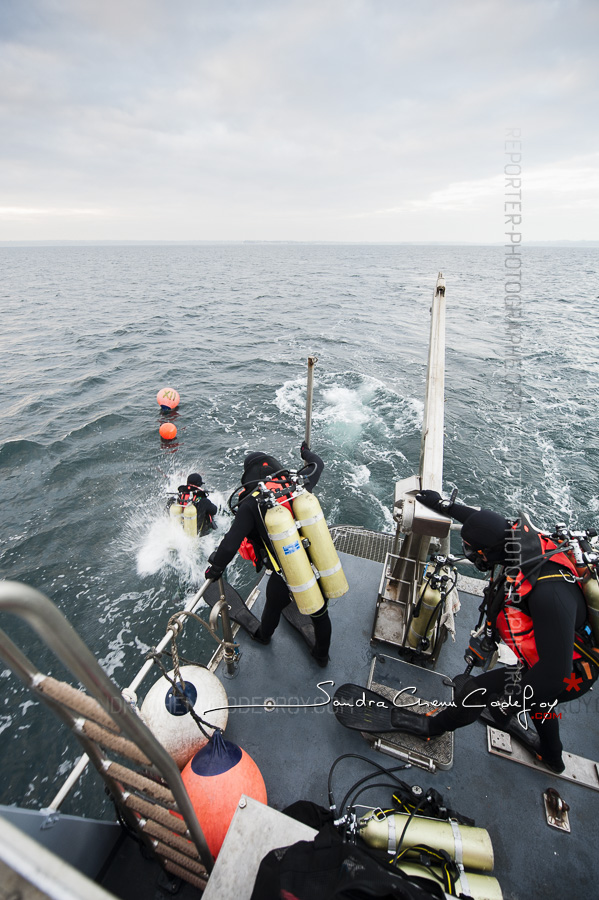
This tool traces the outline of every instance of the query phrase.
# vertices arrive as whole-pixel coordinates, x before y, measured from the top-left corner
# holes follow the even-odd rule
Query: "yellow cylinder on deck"
[[[458,896],[463,895],[469,897],[473,900],[502,900],[503,896],[500,885],[495,877],[467,871],[462,873],[456,882],[455,888]],[[442,883],[442,871],[434,865],[430,868],[401,860],[397,867],[411,878],[419,877],[431,880],[437,884]]]
[[[302,545],[293,516],[285,506],[278,504],[267,510],[264,516],[265,525],[287,583],[292,593],[299,610],[302,614],[309,615],[318,611],[324,604],[324,600],[308,557]]]
[[[441,601],[441,593],[439,589],[431,587],[430,580],[426,579],[425,587],[421,590],[418,602],[420,606],[418,614],[412,617],[407,637],[408,645],[414,649],[420,649],[422,640],[429,644],[440,614],[435,615],[435,611]],[[442,567],[440,575],[451,575],[451,569],[447,567]]]
[[[349,587],[329,531],[318,499],[308,491],[303,491],[292,502],[293,510],[301,536],[309,541],[307,552],[310,559],[320,574],[320,587],[325,597],[329,599],[340,597],[348,591]]]
[[[373,817],[369,821],[361,820],[362,824],[359,834],[369,846],[379,849],[389,850],[389,820],[394,819],[394,832],[403,849],[423,844],[446,851],[454,860],[461,855],[462,864],[466,867],[483,871],[492,871],[494,863],[493,850],[489,834],[484,828],[460,825],[426,817],[414,816],[407,827],[408,815],[398,813],[379,820]],[[461,850],[456,847],[456,842],[461,844]],[[458,830],[458,836],[454,832],[454,827]]]
[[[197,509],[193,503],[189,503],[184,507],[183,514],[183,527],[184,531],[188,536],[193,537],[197,536]]]

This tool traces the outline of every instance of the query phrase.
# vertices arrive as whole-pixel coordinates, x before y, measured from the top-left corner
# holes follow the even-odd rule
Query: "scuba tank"
[[[503,896],[500,884],[495,877],[461,869],[460,874],[454,885],[455,896],[466,896],[475,900],[502,900]],[[443,883],[442,870],[435,866],[407,862],[403,860],[395,865],[410,878],[420,878],[432,881],[438,884]]]
[[[592,632],[595,645],[599,647],[599,585],[596,573],[590,574],[588,579],[583,581],[582,586],[583,593],[586,601],[588,614],[589,624]]]
[[[186,534],[191,537],[197,536],[197,510],[194,504],[190,502],[183,508],[183,529]]]
[[[414,847],[423,844],[446,851],[453,860],[461,853],[461,863],[466,867],[485,872],[493,871],[494,861],[493,847],[487,830],[479,827],[461,825],[427,817],[397,813],[378,820],[375,816],[361,820],[359,835],[372,848],[392,851],[390,840],[395,836],[401,837],[401,848]]]
[[[455,588],[456,578],[456,570],[449,565],[437,562],[434,571],[425,577],[425,582],[422,588],[410,622],[407,637],[407,643],[414,650],[422,651],[430,648],[432,637],[442,611],[441,606],[448,594]],[[451,581],[449,589],[445,586]]]
[[[169,516],[176,522],[182,526],[183,524],[183,506],[177,502],[173,502],[169,508]]]
[[[307,552],[310,560],[319,572],[319,582],[322,592],[327,599],[338,598],[348,591],[349,587],[325,520],[319,501],[311,492],[303,489],[292,502],[293,511],[299,531],[303,539],[308,541]]]
[[[264,524],[283,574],[300,612],[305,615],[310,615],[323,608],[324,600],[308,557],[303,547],[291,512],[283,505],[278,503],[268,508],[264,514]]]
[[[571,547],[567,554],[574,563],[578,576],[582,579],[581,584],[587,607],[588,619],[595,645],[599,647],[599,584],[597,570],[597,560],[590,559],[589,550],[592,554],[593,549],[587,538],[587,534],[583,533],[568,534],[571,540]],[[557,525],[557,529],[564,526]]]

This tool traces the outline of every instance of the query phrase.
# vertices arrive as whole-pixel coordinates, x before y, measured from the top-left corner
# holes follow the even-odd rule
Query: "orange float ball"
[[[242,794],[266,804],[267,796],[263,778],[255,762],[247,753],[235,744],[224,739],[220,731],[215,731],[206,745],[195,754],[185,767],[181,776],[212,855],[217,857]]]
[[[160,436],[165,440],[171,440],[175,438],[177,434],[177,429],[175,425],[171,423],[165,423],[160,426],[159,431]]]
[[[160,390],[157,395],[157,402],[163,410],[173,410],[179,405],[180,399],[180,394],[174,389],[169,387]]]

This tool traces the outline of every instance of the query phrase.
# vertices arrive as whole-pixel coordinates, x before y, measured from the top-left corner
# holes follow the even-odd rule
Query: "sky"
[[[163,241],[264,240],[387,242],[504,242],[506,202],[520,202],[522,241],[599,241],[599,0],[0,0],[0,241],[57,240],[158,240]],[[505,166],[511,177],[521,178],[521,185],[506,185]],[[522,198],[507,197],[517,186]]]

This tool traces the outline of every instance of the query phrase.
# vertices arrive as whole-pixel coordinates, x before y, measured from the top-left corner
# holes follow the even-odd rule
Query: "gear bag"
[[[302,841],[290,846],[273,850],[264,857],[260,865],[250,900],[279,900],[283,897],[292,897],[296,900],[373,900],[442,900],[445,896],[442,889],[429,880],[408,878],[400,870],[390,870],[379,863],[368,853],[355,845],[345,843],[331,826],[325,827],[312,842]]]

